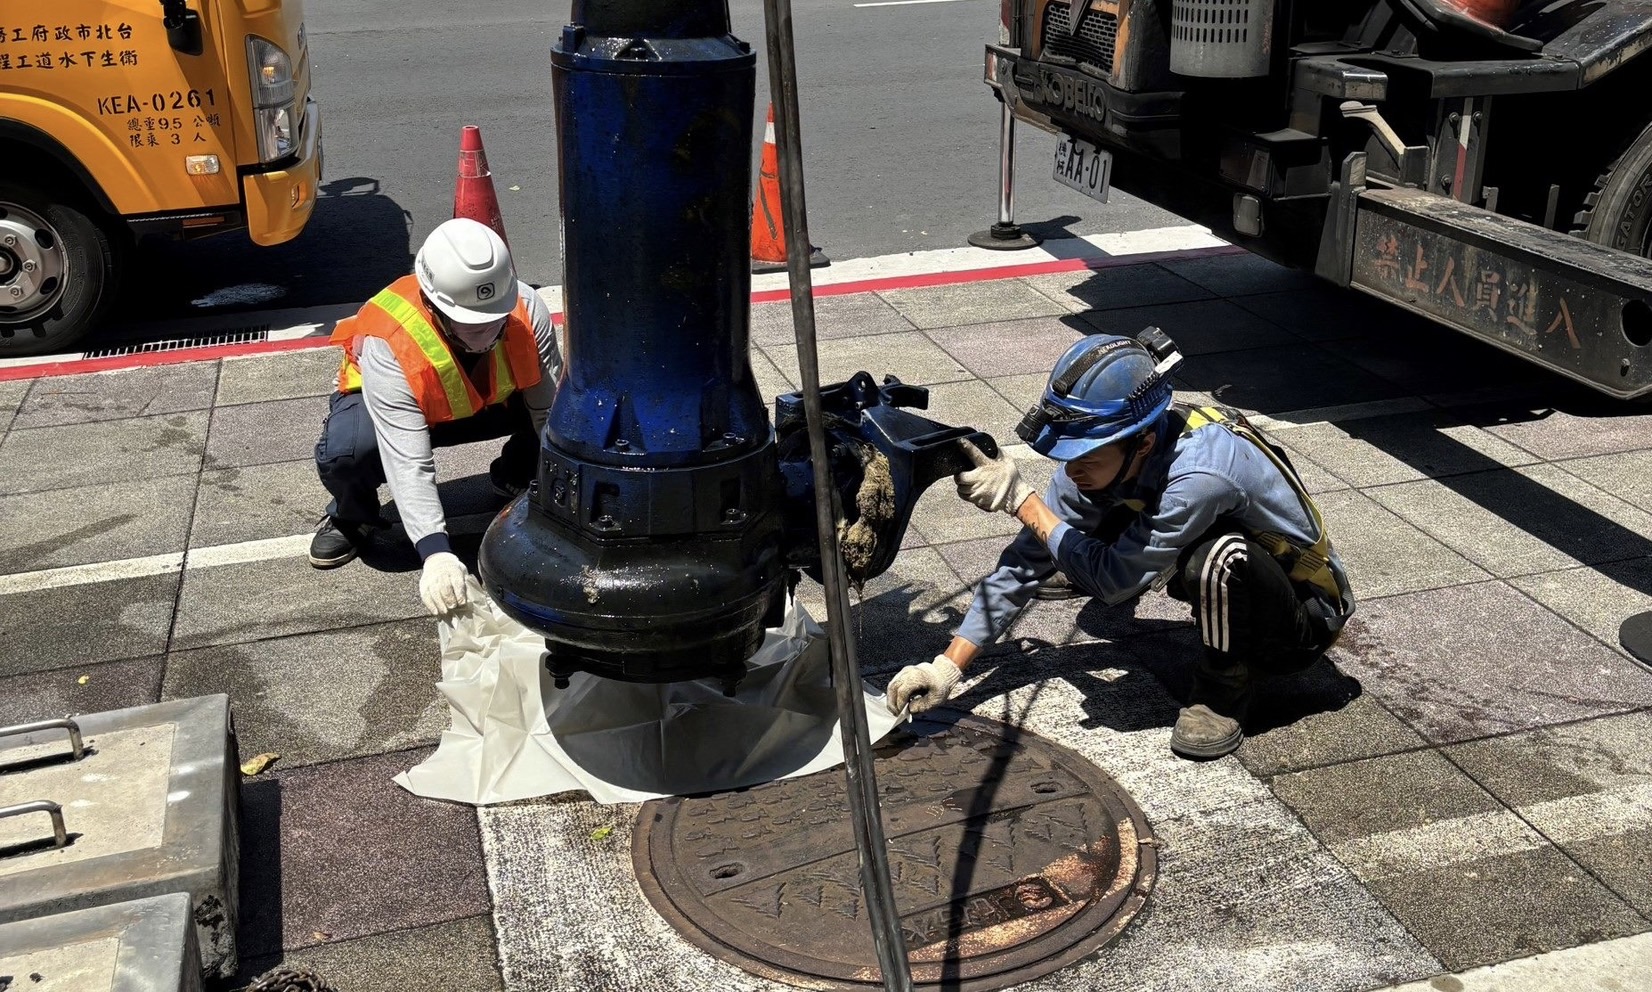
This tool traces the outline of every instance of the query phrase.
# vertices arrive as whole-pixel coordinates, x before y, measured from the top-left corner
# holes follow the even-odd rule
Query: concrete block
[[[1303,672],[1260,684],[1245,724],[1246,737],[1236,758],[1257,777],[1266,778],[1288,771],[1331,765],[1420,748],[1426,743],[1416,732],[1388,711],[1376,697],[1326,659]]]
[[[183,581],[172,644],[175,649],[234,643],[415,617],[425,612],[417,594],[418,572],[417,554],[404,542],[393,546],[383,539],[375,541],[365,558],[341,568],[323,571],[312,568],[305,557],[299,556],[188,570]]]
[[[973,379],[963,382],[931,385],[928,410],[915,412],[952,426],[969,426],[992,435],[1001,447],[1021,442],[1014,432],[1024,412],[1011,405],[986,383]],[[935,488],[954,489],[951,477],[936,481]]]
[[[1619,627],[1628,617],[1652,608],[1652,559],[1639,558],[1631,560],[1543,573],[1512,579],[1509,583],[1619,652]]]
[[[1305,288],[1316,285],[1311,274],[1282,266],[1250,253],[1243,253],[1163,261],[1156,263],[1169,271],[1200,286],[1221,297],[1235,297]]]
[[[1336,341],[1388,335],[1405,325],[1421,323],[1399,309],[1355,292],[1319,284],[1307,287],[1234,297],[1233,302],[1257,316],[1284,327],[1302,339],[1315,342]]]
[[[1189,356],[1175,376],[1186,389],[1208,393],[1218,402],[1250,412],[1279,415],[1294,411],[1389,399],[1401,394],[1400,388],[1365,371],[1316,346],[1296,344],[1222,353]]]
[[[207,470],[201,474],[188,541],[192,548],[288,536],[313,531],[330,498],[318,479],[313,458],[262,465]]]
[[[1621,406],[1601,397],[1589,396],[1584,400],[1561,409],[1546,408],[1530,411],[1512,411],[1502,422],[1488,425],[1488,431],[1547,460],[1556,460],[1603,454],[1614,454],[1652,448],[1652,413],[1628,414]]]
[[[1021,282],[1032,287],[1073,312],[1097,311],[1171,303],[1210,298],[1209,291],[1157,265],[1145,263],[1091,269],[1022,278]]]
[[[221,363],[215,402],[217,407],[315,396],[327,396],[336,390],[342,350],[335,347],[321,347],[274,354],[229,358]]]
[[[68,585],[0,595],[0,637],[7,647],[0,655],[0,676],[18,675],[112,660],[158,655],[166,650],[179,588],[179,574],[172,572],[140,578]]]
[[[1557,463],[1558,467],[1575,476],[1638,507],[1652,507],[1652,450],[1620,452],[1567,460]]]
[[[1100,333],[1134,336],[1149,326],[1158,326],[1175,341],[1184,356],[1200,355],[1254,348],[1297,344],[1299,339],[1283,328],[1262,319],[1225,300],[1195,300],[1189,302],[1089,312],[1082,315],[1083,319]]]
[[[814,303],[817,341],[914,331],[916,327],[885,301],[870,292],[833,296],[815,296]],[[761,347],[795,344],[795,331],[791,303],[787,301],[754,305],[751,312],[751,342]]]
[[[210,409],[219,368],[217,362],[195,362],[115,371],[38,379],[17,411],[14,429],[78,424]]]
[[[14,493],[67,488],[199,472],[205,447],[208,415],[204,410],[151,417],[122,419],[90,424],[10,430],[0,442],[0,493]],[[63,457],[68,450],[74,452],[74,458]]]
[[[205,973],[226,978],[237,970],[238,868],[239,861],[236,789],[240,774],[227,697],[218,695],[77,717],[86,746],[84,756],[74,761],[62,729],[0,739],[0,762],[9,772],[0,778],[0,805],[46,800],[60,804],[71,843],[62,847],[34,845],[21,855],[0,860],[0,923],[67,910],[180,892],[190,896]],[[41,837],[38,817],[0,819],[0,847],[27,844]]]
[[[0,383],[0,437],[8,430],[14,418],[17,407],[21,404],[32,385],[32,380],[13,380]]]
[[[93,664],[0,678],[0,725],[10,725],[74,714],[127,708],[158,702],[165,658],[157,656]]]
[[[1310,457],[1357,489],[1532,464],[1537,457],[1447,413],[1435,412],[1307,425],[1277,434],[1298,449],[1312,452]]]
[[[919,332],[835,339],[829,347],[817,348],[821,385],[827,385],[846,380],[857,372],[866,370],[879,383],[885,374],[893,374],[907,384],[922,385],[970,379],[970,372]],[[801,383],[795,344],[769,345],[762,350],[789,382]]]
[[[199,992],[202,966],[197,946],[189,896],[172,893],[0,925],[0,979],[13,989],[38,989],[42,992]]]
[[[1332,535],[1333,543],[1347,571],[1357,598],[1367,599],[1485,580],[1490,574],[1357,490],[1324,493],[1315,500]]]
[[[1046,317],[1022,320],[1000,320],[992,323],[940,327],[930,331],[928,336],[975,376],[982,378],[1027,374],[1038,374],[1046,377],[1062,354],[1082,337],[1094,331],[1078,316],[1067,315],[1058,318]]]
[[[1020,280],[988,280],[931,287],[882,291],[876,294],[918,328],[942,328],[1043,316],[1056,316],[1067,312],[1067,308]]]
[[[426,987],[439,980],[442,992],[504,992],[492,926],[486,915],[451,922],[306,947],[244,963],[241,980],[247,980],[278,965],[311,969],[335,988],[352,992],[399,992]]]
[[[20,572],[182,551],[196,488],[194,476],[180,475],[0,496],[0,573]]]
[[[325,395],[221,407],[213,411],[211,430],[207,442],[205,468],[216,469],[292,461],[314,456],[315,445],[328,411],[328,399]]]

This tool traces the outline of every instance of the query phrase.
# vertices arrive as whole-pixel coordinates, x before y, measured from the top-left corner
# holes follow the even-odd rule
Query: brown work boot
[[[1080,593],[1065,573],[1058,570],[1049,578],[1042,582],[1035,588],[1034,597],[1039,600],[1052,601],[1066,600],[1078,597]]]
[[[1171,749],[1179,756],[1195,759],[1213,759],[1227,755],[1238,748],[1243,738],[1241,722],[1245,717],[1252,694],[1252,681],[1248,669],[1242,665],[1219,669],[1202,664],[1196,674],[1190,705],[1180,711],[1171,738]]]

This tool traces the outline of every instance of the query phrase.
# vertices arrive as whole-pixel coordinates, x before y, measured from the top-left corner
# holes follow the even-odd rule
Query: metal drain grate
[[[1052,2],[1045,9],[1042,28],[1043,53],[1046,58],[1058,62],[1075,62],[1103,74],[1112,74],[1118,28],[1117,16],[1100,10],[1086,9],[1076,33],[1070,31],[1071,3]]]
[[[127,356],[131,355],[264,342],[269,339],[270,328],[267,323],[230,329],[209,335],[138,342],[87,351],[83,356],[88,359]]]

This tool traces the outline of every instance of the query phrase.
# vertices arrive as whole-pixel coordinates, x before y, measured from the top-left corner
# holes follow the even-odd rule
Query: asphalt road
[[[563,5],[514,0],[442,5],[425,0],[310,0],[306,16],[325,135],[325,185],[309,230],[291,244],[260,250],[239,233],[195,243],[148,245],[125,315],[148,318],[359,301],[410,269],[412,248],[451,211],[459,130],[464,123],[480,125],[521,276],[539,285],[562,282],[549,48],[566,15]],[[857,8],[851,0],[794,0],[811,228],[814,242],[838,259],[961,245],[970,232],[986,227],[995,217],[998,105],[980,80],[983,44],[995,29],[997,10],[992,0],[967,0]],[[1019,128],[1018,218],[1044,233],[1130,230],[1180,222],[1119,192],[1104,206],[1056,185],[1048,177],[1052,137],[1027,127]],[[762,9],[759,0],[734,0],[734,32],[764,53]],[[766,61],[759,61],[755,119],[759,141],[768,97]]]

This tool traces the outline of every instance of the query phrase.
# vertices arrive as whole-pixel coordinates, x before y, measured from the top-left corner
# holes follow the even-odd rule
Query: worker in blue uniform
[[[1152,588],[1188,602],[1204,645],[1191,697],[1172,730],[1171,748],[1186,758],[1222,757],[1240,746],[1244,717],[1258,681],[1306,668],[1329,648],[1354,609],[1354,598],[1320,515],[1285,456],[1231,409],[1174,405],[1168,374],[1181,359],[1171,340],[1155,327],[1135,338],[1096,334],[1080,340],[1059,360],[1040,399],[1017,430],[1035,451],[1064,464],[1041,499],[1022,478],[1012,458],[969,450],[976,467],[956,476],[959,495],[983,510],[1013,515],[1025,528],[1003,552],[997,568],[978,585],[970,610],[944,654],[901,670],[888,686],[889,709],[920,712],[945,701],[978,651],[1002,635],[1043,585],[1062,582],[1113,607],[1129,603]]]

